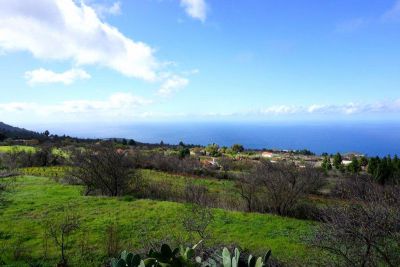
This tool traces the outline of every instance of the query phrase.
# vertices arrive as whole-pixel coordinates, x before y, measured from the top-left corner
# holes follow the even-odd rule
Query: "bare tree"
[[[186,182],[184,192],[185,201],[189,203],[193,203],[197,205],[203,206],[207,206],[209,207],[215,204],[215,200],[216,199],[211,196],[207,187],[203,185],[194,184],[193,179],[188,179]]]
[[[314,242],[315,245],[333,255],[332,259],[336,259],[335,265],[342,266],[400,266],[400,199],[399,188],[386,188],[373,185],[369,185],[370,190],[366,194],[361,197],[355,195],[349,204],[341,207],[326,210],[324,216],[325,223],[320,228],[317,232]],[[365,184],[362,185],[364,189]]]
[[[314,168],[307,166],[303,168],[298,167],[293,163],[271,163],[267,161],[261,161],[261,163],[257,166],[253,172],[254,177],[255,180],[259,181],[260,185],[264,187],[266,191],[266,195],[267,205],[270,210],[280,215],[287,215],[290,209],[291,209],[298,203],[300,199],[306,195],[316,191],[323,185],[324,181],[320,171]]]
[[[135,174],[128,158],[124,152],[118,150],[111,144],[103,144],[96,146],[92,146],[82,151],[80,150],[75,151],[73,156],[74,168],[71,168],[70,176],[74,179],[78,180],[86,186],[86,194],[95,193],[99,193],[103,195],[114,196],[118,196],[126,192],[130,189],[129,184],[130,180]]]
[[[57,266],[63,267],[68,266],[66,254],[66,251],[69,247],[69,236],[75,231],[79,228],[79,217],[71,211],[72,207],[68,206],[62,208],[62,212],[61,216],[52,218],[46,218],[44,225],[47,235],[53,239],[57,247],[60,249],[61,257],[59,264]]]
[[[196,233],[200,239],[204,240],[210,240],[211,236],[209,229],[210,224],[214,221],[214,216],[213,211],[209,208],[199,205],[193,204],[187,206],[186,210],[183,214],[183,218],[182,222],[185,230],[191,234]]]
[[[236,186],[239,190],[239,193],[246,203],[247,209],[249,212],[258,211],[262,211],[260,210],[259,201],[259,195],[263,185],[260,180],[258,175],[253,174],[255,173],[252,173],[248,174],[244,174],[240,175],[236,181]]]

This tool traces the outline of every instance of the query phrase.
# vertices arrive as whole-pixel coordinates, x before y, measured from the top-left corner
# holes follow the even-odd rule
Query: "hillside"
[[[7,138],[18,139],[26,139],[39,138],[43,137],[43,135],[39,133],[22,128],[12,126],[4,123],[5,122],[0,122],[0,136],[1,134],[3,135]]]

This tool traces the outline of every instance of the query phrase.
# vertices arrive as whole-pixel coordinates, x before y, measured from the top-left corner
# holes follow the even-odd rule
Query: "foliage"
[[[89,266],[100,266],[102,260],[107,256],[104,247],[106,228],[111,217],[117,217],[120,230],[120,246],[140,248],[142,244],[142,238],[139,234],[144,224],[148,229],[150,235],[159,240],[180,235],[185,242],[190,242],[189,237],[181,223],[181,214],[186,210],[185,205],[166,201],[139,200],[125,201],[121,198],[87,197],[80,194],[83,187],[59,184],[47,178],[33,177],[21,177],[16,179],[12,193],[5,192],[5,196],[10,203],[5,208],[0,221],[0,253],[6,263],[18,266],[27,266],[21,262],[17,262],[12,258],[13,250],[12,246],[20,235],[25,237],[22,244],[30,253],[30,260],[34,259],[38,260],[43,258],[43,232],[42,219],[43,215],[73,200],[79,208],[80,219],[80,228],[90,233],[89,243],[93,257],[98,260]],[[316,253],[304,243],[303,238],[312,234],[315,223],[267,214],[248,213],[225,211],[215,208],[213,222],[208,226],[213,237],[213,244],[234,244],[254,252],[272,249],[276,258],[281,261],[289,263],[305,262]],[[55,246],[50,246],[45,259],[46,265],[53,266],[58,262],[59,250],[55,250]],[[70,246],[68,253],[71,266],[77,260],[81,258],[80,247]],[[80,230],[70,236],[70,244],[77,244]],[[53,213],[56,217],[61,218],[61,213]]]
[[[172,250],[169,245],[165,244],[162,245],[160,251],[155,251],[151,249],[148,253],[146,258],[142,258],[139,254],[128,253],[127,251],[123,251],[118,259],[113,258],[111,261],[111,267],[146,267],[150,266],[177,267],[189,267],[193,266],[211,267],[215,267],[219,266],[224,267],[236,267],[240,266],[253,267],[262,267],[266,265],[271,255],[271,250],[269,250],[263,258],[259,257],[257,258],[251,255],[247,259],[241,258],[239,249],[235,248],[232,258],[229,251],[226,247],[222,249],[222,254],[216,259],[210,257],[204,260],[200,256],[195,257],[195,249],[202,241],[190,248],[189,247],[185,248],[181,246]]]
[[[239,153],[244,151],[244,149],[243,145],[239,144],[233,144],[231,148],[234,153]]]
[[[316,235],[314,242],[316,246],[334,256],[335,261],[334,266],[400,266],[400,256],[398,252],[400,248],[400,188],[396,187],[383,187],[379,185],[363,181],[363,183],[356,183],[351,187],[362,187],[354,191],[351,195],[351,201],[346,205],[326,209],[323,217],[325,222],[320,228]]]
[[[100,146],[93,146],[88,148],[83,151],[75,151],[73,156],[74,168],[70,169],[69,176],[83,183],[86,188],[86,194],[95,193],[99,193],[103,195],[114,196],[118,196],[129,191],[129,182],[132,176],[134,175],[132,165],[126,155],[118,150],[111,144],[104,144]]]
[[[139,254],[128,253],[127,251],[123,251],[118,259],[113,258],[111,261],[111,267],[144,267],[161,266],[166,267],[170,266],[173,267],[194,266],[198,266],[200,260],[199,258],[195,259],[195,251],[194,251],[198,244],[194,245],[191,249],[190,247],[185,248],[181,246],[172,250],[168,244],[162,244],[160,251],[155,251],[152,249],[149,251],[146,258],[142,259]]]
[[[208,154],[209,155],[214,157],[218,157],[222,155],[221,154],[219,150],[219,146],[218,145],[214,143],[215,144],[209,144],[205,149]]]
[[[371,174],[375,181],[381,184],[400,184],[400,161],[396,154],[396,156],[393,159],[389,156],[381,158],[377,157],[369,159],[368,164],[368,168],[367,170],[369,174]]]
[[[333,159],[333,163],[334,167],[338,170],[340,170],[342,165],[342,157],[340,153],[338,153],[334,155]]]
[[[361,170],[361,165],[358,160],[354,155],[352,158],[352,159],[351,163],[347,166],[347,170],[352,173],[354,174],[358,174]]]
[[[332,169],[332,165],[329,157],[325,155],[321,166],[324,170],[328,171]]]

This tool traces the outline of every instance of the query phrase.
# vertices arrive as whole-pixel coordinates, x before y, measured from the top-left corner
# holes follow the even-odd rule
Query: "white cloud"
[[[400,21],[400,0],[397,0],[391,9],[384,13],[384,14],[382,17],[383,20],[390,21]]]
[[[162,84],[159,90],[158,89],[158,94],[161,96],[170,96],[171,94],[179,91],[186,87],[189,83],[189,80],[180,76],[176,75],[171,75],[173,76],[168,77]]]
[[[102,21],[94,9],[82,2],[78,3],[72,0],[0,0],[0,50],[5,52],[22,51],[29,51],[35,58],[49,60],[71,60],[77,65],[98,65],[110,68],[130,77],[139,78],[148,81],[156,81],[158,77],[158,70],[162,64],[155,58],[153,49],[145,43],[132,40],[124,35],[116,28]],[[118,5],[114,7],[114,11],[118,11]]]
[[[299,111],[299,107],[294,106],[280,105],[278,106],[271,106],[261,110],[261,113],[264,114],[291,114],[295,113]]]
[[[272,106],[264,108],[258,111],[259,114],[266,115],[279,115],[302,114],[328,114],[347,115],[360,114],[383,113],[400,113],[400,99],[393,101],[387,101],[372,103],[355,103],[351,102],[346,104],[338,105],[327,105],[315,104],[307,106],[284,105]]]
[[[8,112],[14,113],[17,112],[26,112],[32,115],[50,116],[60,114],[75,114],[79,116],[91,115],[98,116],[109,116],[124,115],[128,116],[138,108],[152,103],[152,101],[129,93],[115,93],[105,100],[76,100],[64,101],[59,103],[46,105],[46,104],[27,102],[0,103],[0,114]]]
[[[207,5],[205,1],[206,0],[181,0],[181,5],[185,10],[186,14],[195,19],[197,19],[203,22],[206,20],[207,14]]]
[[[71,69],[61,73],[57,73],[50,70],[42,69],[44,68],[40,68],[35,70],[29,71],[25,73],[25,77],[30,85],[33,85],[41,83],[62,83],[66,85],[69,85],[73,83],[77,80],[90,79],[91,77],[87,72],[81,69]]]

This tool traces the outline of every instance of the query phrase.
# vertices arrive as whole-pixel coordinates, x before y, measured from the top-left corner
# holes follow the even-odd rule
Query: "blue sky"
[[[400,0],[343,0],[331,1],[309,0],[288,1],[256,0],[126,0],[119,1],[103,0],[74,1],[70,0],[1,0],[0,6],[0,120],[15,124],[64,122],[112,122],[202,120],[259,120],[263,121],[344,120],[396,120],[400,114]]]

